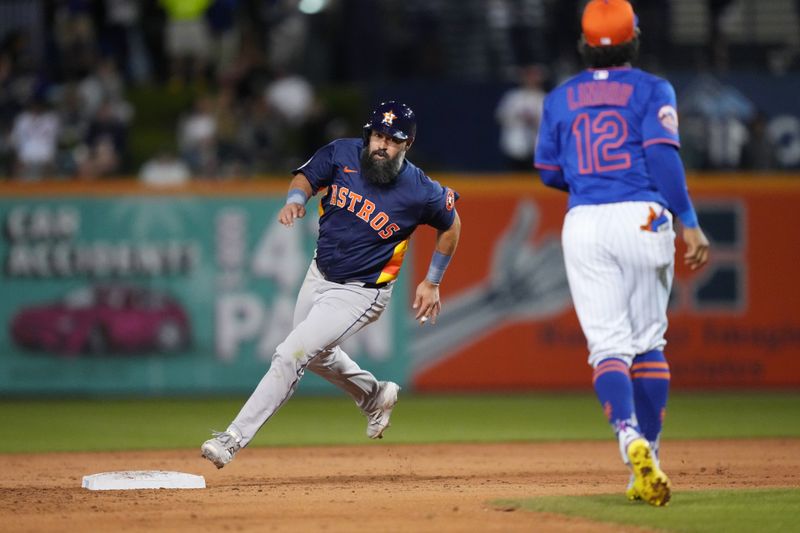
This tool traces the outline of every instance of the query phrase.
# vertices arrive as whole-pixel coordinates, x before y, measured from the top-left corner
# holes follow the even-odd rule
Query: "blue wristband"
[[[452,257],[436,251],[434,251],[426,278],[430,282],[437,285],[440,283]]]
[[[695,228],[699,226],[698,218],[694,209],[690,207],[690,209],[684,212],[679,214],[678,217],[686,228]]]
[[[292,203],[296,203],[301,205],[305,205],[308,199],[307,194],[302,190],[297,188],[293,188],[287,193],[286,204]]]

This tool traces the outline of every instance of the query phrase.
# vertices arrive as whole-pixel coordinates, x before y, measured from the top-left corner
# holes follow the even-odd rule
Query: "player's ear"
[[[411,147],[414,141],[415,140],[411,139],[407,141],[406,140],[406,145],[405,150],[408,151]]]

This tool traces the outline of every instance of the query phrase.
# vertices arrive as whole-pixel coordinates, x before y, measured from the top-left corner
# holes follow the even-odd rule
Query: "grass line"
[[[207,437],[211,429],[224,429],[241,407],[246,398],[214,398],[206,399],[0,400],[0,427],[26,438],[0,440],[0,452],[11,452],[152,449],[195,447]],[[394,443],[488,442],[611,439],[612,434],[594,397],[589,393],[494,395],[403,395],[392,417],[391,437]],[[727,394],[673,394],[664,435],[665,439],[800,437],[800,394],[776,393],[765,394],[736,392]],[[365,420],[351,400],[342,396],[329,398],[300,396],[292,399],[258,434],[252,446],[365,444]]]
[[[641,503],[627,502],[622,494],[585,496],[549,496],[520,501],[505,500],[494,502],[497,507],[506,509],[519,508],[529,511],[552,513],[585,518],[599,522],[645,527],[662,531],[694,533],[707,533],[723,531],[727,533],[748,533],[756,531],[760,533],[780,532],[796,530],[800,517],[800,489],[750,489],[738,490],[677,492],[668,507],[657,508]]]

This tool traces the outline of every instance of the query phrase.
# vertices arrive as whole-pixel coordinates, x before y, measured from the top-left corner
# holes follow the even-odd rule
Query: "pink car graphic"
[[[104,354],[152,352],[175,352],[187,348],[191,342],[191,327],[186,313],[180,304],[170,296],[158,291],[146,288],[120,285],[99,285],[80,288],[69,293],[60,300],[22,309],[13,318],[10,325],[11,335],[17,345],[28,349],[45,351],[74,356],[80,353]]]

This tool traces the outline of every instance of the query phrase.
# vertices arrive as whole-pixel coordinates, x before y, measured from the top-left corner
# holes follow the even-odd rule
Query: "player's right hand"
[[[438,315],[441,309],[441,305],[439,293],[439,286],[430,282],[426,278],[417,286],[414,303],[412,307],[416,310],[415,320],[419,321],[420,325],[424,325],[430,318],[431,324],[435,324]]]
[[[708,261],[710,244],[707,238],[699,227],[694,228],[683,228],[683,239],[688,249],[684,255],[684,262],[692,270],[698,269],[705,265]]]
[[[278,217],[280,223],[288,227],[292,227],[295,219],[304,217],[306,213],[305,206],[297,203],[287,203],[280,211]]]

